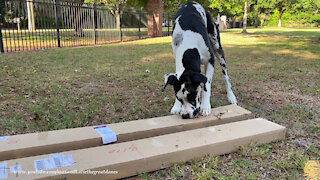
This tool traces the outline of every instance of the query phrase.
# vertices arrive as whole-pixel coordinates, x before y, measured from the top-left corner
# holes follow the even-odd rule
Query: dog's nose
[[[182,118],[185,119],[189,119],[190,118],[189,114],[182,114]]]

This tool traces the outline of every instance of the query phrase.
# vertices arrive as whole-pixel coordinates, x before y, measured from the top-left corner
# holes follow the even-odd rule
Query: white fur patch
[[[182,84],[180,89],[177,93],[177,95],[176,93],[177,97],[183,100],[184,100],[185,96],[185,95],[182,91],[183,88],[184,90],[185,86],[186,85]]]
[[[175,102],[174,105],[171,110],[170,113],[173,114],[181,114],[182,105],[180,101],[176,99],[175,98]]]
[[[179,21],[180,15],[176,20],[175,28],[173,34],[172,39],[173,37],[172,46],[174,56],[176,63],[176,68],[177,78],[180,79],[180,77],[184,71],[185,69],[182,62],[183,55],[186,50],[189,49],[197,48],[199,52],[201,61],[203,63],[208,63],[209,60],[211,56],[210,55],[209,49],[206,45],[204,40],[201,34],[194,32],[190,30],[184,31],[181,27],[179,23]],[[182,40],[179,44],[179,46],[175,46],[174,40],[177,36],[181,36],[182,34]]]
[[[164,83],[166,84],[168,80],[169,76],[173,75],[177,75],[174,73],[168,73],[170,74],[165,74],[164,76],[164,80],[165,82]]]
[[[200,113],[204,116],[208,116],[211,112],[210,95],[211,97],[211,87],[212,79],[214,72],[214,68],[209,62],[206,68],[206,74],[207,80],[208,80],[206,84],[205,84],[207,91],[203,91],[202,94],[200,110]]]
[[[197,3],[193,4],[193,5],[200,14],[202,17],[205,23],[205,24],[207,28],[207,21],[205,9],[200,5],[200,4]]]

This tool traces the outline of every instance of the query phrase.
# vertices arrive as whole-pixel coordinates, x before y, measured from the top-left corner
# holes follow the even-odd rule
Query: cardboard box
[[[37,155],[53,153],[71,150],[93,147],[103,145],[101,136],[93,129],[95,126],[87,127],[59,130],[10,136],[6,141],[0,141],[0,161],[11,159],[33,156]],[[183,120],[181,116],[175,115],[153,118],[149,119],[132,121],[106,125],[117,135],[118,143],[144,138],[177,132],[198,128],[232,122],[247,119],[252,113],[236,105],[229,105],[212,109],[212,113],[210,116],[193,119]]]
[[[218,155],[229,153],[237,150],[240,146],[252,143],[262,144],[267,143],[285,138],[285,127],[279,125],[264,119],[258,118],[254,119],[214,126],[186,131],[133,141],[102,146],[78,150],[64,152],[65,155],[72,155],[74,163],[73,165],[45,171],[41,174],[34,172],[35,168],[34,161],[41,159],[47,158],[51,155],[44,155],[6,161],[7,167],[20,165],[22,170],[25,174],[8,174],[8,179],[18,180],[19,179],[51,179],[55,180],[68,179],[75,179],[75,180],[92,178],[97,179],[113,179],[127,177],[135,175],[139,173],[152,171],[168,167],[173,163],[178,162],[184,162],[207,154]],[[67,172],[77,172],[83,174],[53,174],[56,173]],[[107,173],[92,175],[93,172],[100,173]]]

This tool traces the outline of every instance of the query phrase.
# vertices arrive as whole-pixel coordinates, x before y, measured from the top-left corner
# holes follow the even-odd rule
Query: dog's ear
[[[177,74],[171,73],[170,74],[166,74],[164,75],[165,85],[163,89],[162,88],[162,93],[164,91],[168,84],[170,85],[174,85],[175,81],[177,81]]]
[[[207,78],[203,75],[200,73],[195,73],[193,77],[193,81],[199,84],[204,90],[204,91],[208,91],[207,90],[205,86],[206,82],[207,82]]]

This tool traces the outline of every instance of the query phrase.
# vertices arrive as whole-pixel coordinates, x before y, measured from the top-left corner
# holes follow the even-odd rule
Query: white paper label
[[[10,169],[10,173],[14,173],[12,174],[17,173],[22,171],[21,165],[19,164],[18,164],[14,166],[11,166]]]
[[[59,157],[66,156],[62,153],[54,153],[56,154],[52,154],[49,156],[50,158]]]
[[[1,163],[0,164],[0,179],[7,179],[8,177],[8,170],[7,163],[5,162]]]
[[[107,144],[110,143],[115,142],[117,141],[117,137],[116,135],[109,127],[105,126],[101,126],[99,127],[94,127],[95,130],[99,133],[102,138],[103,142],[103,144]]]
[[[210,126],[209,131],[214,132],[217,130],[213,127],[211,127]]]
[[[72,155],[66,155],[59,153],[61,154],[53,154],[48,158],[37,160],[34,161],[35,170],[37,171],[53,169],[61,167],[64,167],[74,165],[74,162],[72,158]]]
[[[74,162],[72,158],[72,155],[66,155],[60,154],[56,155],[54,154],[49,156],[51,157],[49,158],[53,158],[56,163],[56,164],[60,165],[57,167],[64,167],[69,166],[74,164]]]
[[[150,119],[146,121],[151,125],[156,126],[159,124],[152,119]]]
[[[6,141],[9,137],[10,136],[0,136],[0,141]]]
[[[46,159],[34,160],[34,162],[35,170],[38,171],[52,169],[56,168],[58,166],[55,163],[53,158],[44,158]]]
[[[156,147],[163,147],[164,146],[160,141],[153,139],[152,138],[151,143],[152,145]]]

